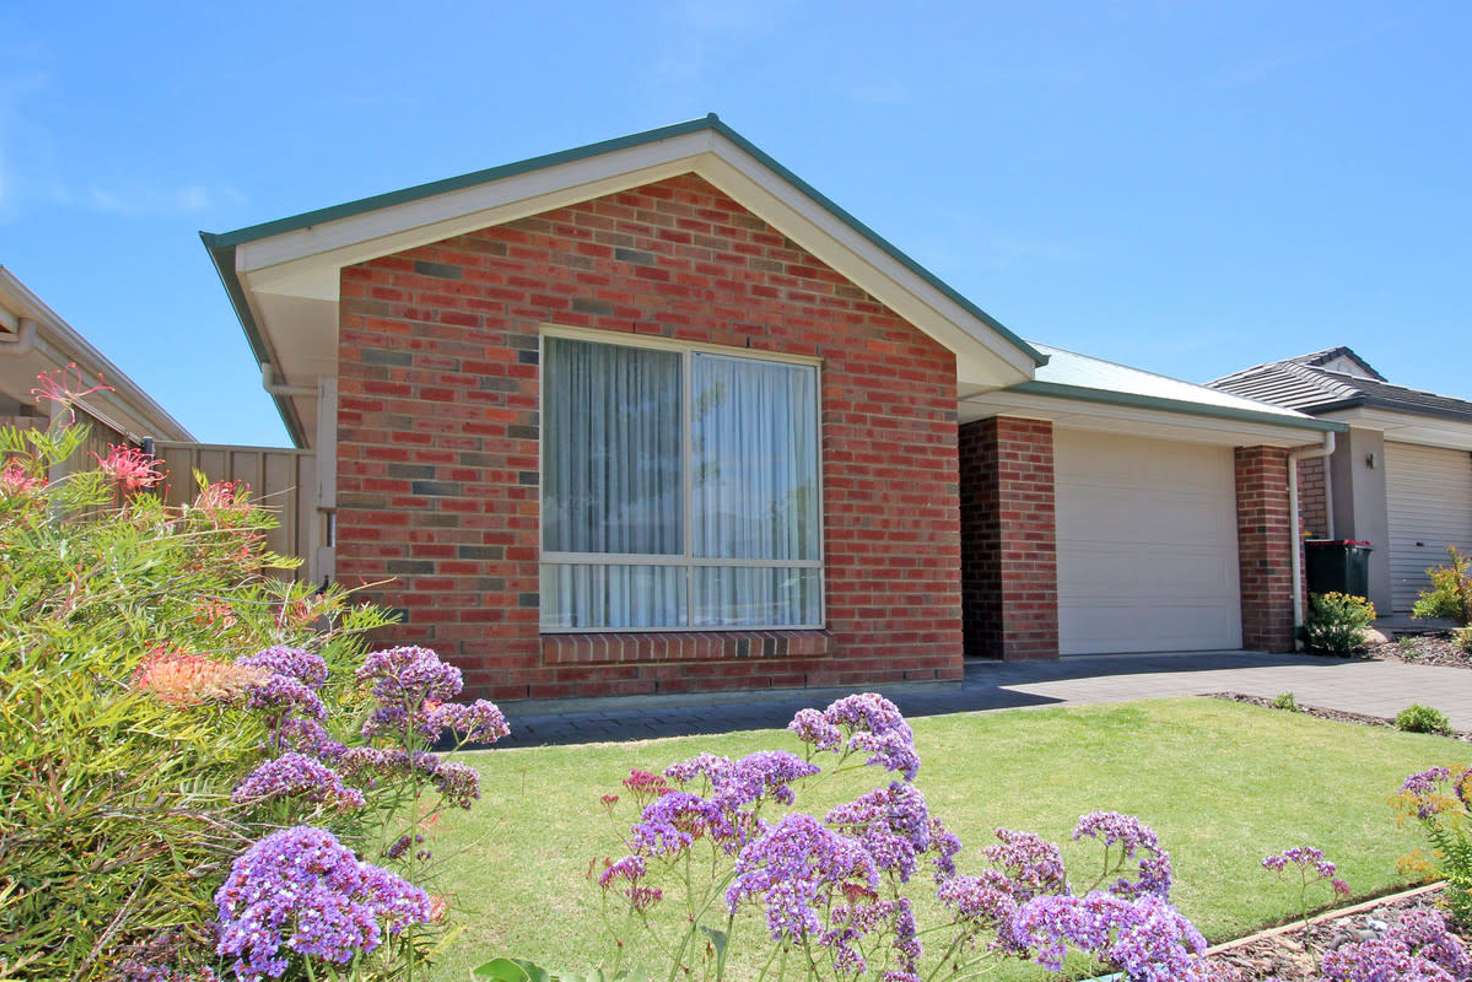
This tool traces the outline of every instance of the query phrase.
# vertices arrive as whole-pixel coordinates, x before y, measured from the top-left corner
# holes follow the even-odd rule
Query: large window
[[[813,365],[666,347],[613,343],[550,334],[543,339],[543,383],[541,624],[546,631],[816,627],[823,624],[817,370]]]

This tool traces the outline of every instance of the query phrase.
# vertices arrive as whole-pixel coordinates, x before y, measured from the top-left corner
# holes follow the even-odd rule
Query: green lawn
[[[1296,901],[1257,866],[1262,855],[1305,842],[1323,847],[1360,896],[1399,886],[1396,858],[1418,842],[1414,830],[1398,830],[1386,801],[1408,772],[1472,756],[1468,749],[1445,739],[1331,722],[1216,700],[1182,699],[1082,708],[953,715],[912,720],[924,765],[917,781],[931,806],[967,844],[959,859],[963,873],[980,866],[979,852],[997,826],[1034,830],[1062,843],[1077,879],[1098,862],[1098,852],[1065,841],[1078,815],[1097,808],[1137,814],[1158,831],[1177,868],[1176,903],[1215,942],[1288,917]],[[444,953],[435,978],[464,980],[470,967],[496,954],[513,954],[570,969],[596,965],[607,941],[598,913],[598,889],[583,878],[591,857],[621,854],[598,800],[634,766],[654,770],[702,750],[737,756],[760,748],[799,748],[782,730],[621,743],[466,754],[481,773],[484,799],[473,812],[446,818],[436,848],[445,863],[439,889],[453,898],[463,930]],[[882,782],[881,771],[865,768],[831,782],[820,797],[799,795],[799,806],[816,813]],[[990,978],[1031,978],[1024,969]],[[761,930],[754,921],[737,932]]]

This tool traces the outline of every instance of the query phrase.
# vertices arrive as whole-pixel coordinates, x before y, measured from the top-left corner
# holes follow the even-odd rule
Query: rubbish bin
[[[1311,539],[1305,541],[1307,585],[1310,594],[1336,592],[1368,598],[1368,561],[1373,546],[1365,540]]]

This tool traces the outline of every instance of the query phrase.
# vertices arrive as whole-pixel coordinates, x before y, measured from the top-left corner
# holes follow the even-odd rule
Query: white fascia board
[[[1068,428],[1228,446],[1271,446],[1288,448],[1322,444],[1322,433],[1228,419],[1097,403],[1088,403],[1005,391],[961,398],[958,402],[958,421],[963,424],[995,416],[1006,416],[1046,420]]]
[[[114,430],[134,438],[153,437],[162,439],[191,440],[193,435],[144,390],[22,282],[10,271],[0,265],[0,306],[20,317],[34,320],[38,326],[36,346],[27,358],[33,379],[37,371],[56,372],[75,362],[89,384],[102,380],[110,388],[84,397],[79,404],[90,414]],[[25,393],[17,392],[11,395],[24,401],[29,396],[29,384]]]
[[[975,388],[997,389],[1034,377],[1032,359],[939,290],[721,134],[701,131],[591,157],[240,244],[235,251],[236,270],[248,294],[269,293],[335,302],[339,299],[340,268],[688,173],[697,174],[778,229],[956,355],[959,379]],[[310,329],[336,331],[336,323],[311,324]],[[258,320],[268,336],[276,325]]]
[[[1439,417],[1399,412],[1371,407],[1358,407],[1323,414],[1318,417],[1347,423],[1354,428],[1379,431],[1387,441],[1409,443],[1432,447],[1472,451],[1472,424]]]

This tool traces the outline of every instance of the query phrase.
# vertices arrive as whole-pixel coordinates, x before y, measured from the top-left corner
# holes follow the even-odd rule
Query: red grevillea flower
[[[98,372],[96,384],[88,386],[75,362],[70,362],[63,368],[51,373],[42,372],[37,375],[37,386],[31,389],[31,395],[38,400],[54,402],[61,406],[68,415],[68,425],[75,422],[74,404],[85,396],[103,391],[113,391],[112,387],[106,384],[102,374]]]
[[[151,652],[138,667],[133,676],[133,685],[168,704],[178,706],[192,706],[210,702],[234,702],[244,697],[252,685],[260,684],[268,674],[260,669],[229,662],[220,662],[206,656],[158,647]]]
[[[45,477],[32,477],[19,460],[11,459],[0,470],[0,494],[7,496],[17,496],[26,494],[38,487],[42,487],[47,483]]]
[[[131,493],[141,489],[152,488],[164,479],[164,474],[159,469],[159,460],[137,448],[123,445],[111,445],[106,458],[94,454],[100,469],[126,493]]]

